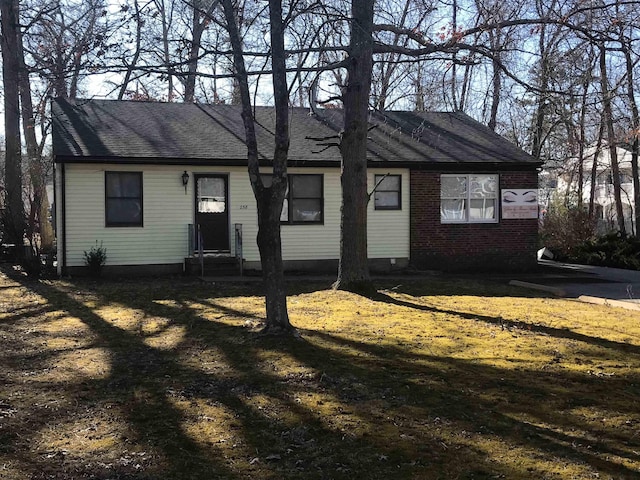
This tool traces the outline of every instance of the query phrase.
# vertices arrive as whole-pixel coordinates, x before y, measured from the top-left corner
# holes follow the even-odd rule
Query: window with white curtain
[[[498,174],[442,174],[441,179],[441,223],[494,223],[498,221]]]

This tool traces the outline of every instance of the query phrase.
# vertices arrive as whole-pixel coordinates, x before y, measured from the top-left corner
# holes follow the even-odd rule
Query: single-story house
[[[145,273],[179,272],[198,256],[241,257],[245,269],[260,268],[257,241],[257,211],[247,172],[245,137],[239,106],[100,100],[71,100],[59,98],[52,102],[58,268],[60,274],[79,272],[84,268],[83,253],[99,242],[107,251],[106,271]],[[462,113],[404,112],[371,113],[368,147],[368,186],[372,193],[368,213],[368,254],[373,269],[390,270],[408,267],[436,270],[525,270],[535,267],[537,243],[537,174],[540,163],[496,133]],[[290,109],[289,189],[282,214],[282,254],[287,269],[336,269],[340,246],[340,153],[337,147],[326,148],[319,139],[339,135],[342,113],[332,109],[311,112],[303,107]],[[255,107],[261,167],[266,175],[270,171],[275,113],[271,107]]]

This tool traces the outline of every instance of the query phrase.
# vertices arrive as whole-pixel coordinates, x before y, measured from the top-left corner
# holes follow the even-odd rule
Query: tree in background
[[[435,4],[424,0],[372,1],[373,16],[371,32],[355,32],[371,40],[372,74],[367,109],[459,109],[494,128],[558,170],[572,172],[581,186],[596,178],[581,170],[585,145],[597,143],[604,105],[597,57],[589,54],[605,47],[613,137],[605,127],[608,143],[633,143],[638,126],[633,109],[638,76],[638,26],[624,19],[637,17],[639,2],[588,3],[533,0],[518,0],[507,3],[490,0],[460,0]],[[229,35],[219,14],[220,2],[208,0],[123,0],[118,11],[102,0],[79,2],[68,0],[23,0],[24,52],[34,103],[32,118],[43,139],[47,134],[48,118],[41,101],[49,95],[83,96],[91,93],[85,80],[94,74],[108,75],[109,96],[121,98],[200,101],[214,103],[239,102],[241,95]],[[289,105],[344,106],[346,136],[334,142],[344,155],[347,215],[343,220],[344,238],[357,240],[358,256],[345,255],[338,285],[346,285],[352,259],[357,264],[349,278],[366,279],[366,182],[366,147],[355,154],[355,137],[366,144],[366,135],[352,134],[351,113],[361,110],[361,99],[353,102],[361,72],[348,71],[352,64],[366,65],[355,48],[353,25],[360,25],[355,10],[370,5],[334,0],[285,3],[285,72]],[[243,49],[249,97],[252,103],[274,104],[273,88],[265,81],[272,73],[270,42],[264,42],[270,27],[259,3],[236,1],[232,4]],[[361,206],[350,211],[356,198]],[[632,175],[637,183],[637,167]]]
[[[4,214],[2,218],[6,243],[11,243],[17,245],[17,255],[22,256],[24,252],[22,248],[25,228],[24,219],[20,123],[19,74],[20,69],[18,39],[19,25],[19,0],[1,0],[0,5],[0,10],[2,33],[1,45],[2,55],[4,99],[5,152]]]
[[[93,73],[101,72],[104,67],[104,57],[108,49],[113,48],[111,35],[115,34],[111,28],[108,8],[104,0],[88,0],[84,2],[64,1],[51,1],[44,3],[35,2],[26,13],[31,14],[25,21],[29,26],[24,35],[25,56],[30,58],[30,66],[43,83],[47,85],[47,94],[56,97],[76,98],[86,94],[82,87],[83,81]]]
[[[615,25],[618,29],[618,41],[620,46],[620,50],[624,57],[624,63],[626,78],[625,86],[630,112],[630,131],[627,139],[631,147],[631,158],[632,178],[634,191],[635,219],[636,237],[638,234],[638,227],[640,223],[640,171],[639,166],[640,144],[640,113],[636,96],[636,88],[635,83],[636,79],[635,70],[635,65],[638,61],[637,56],[634,60],[634,44],[637,39],[634,25],[626,17],[627,13],[625,7],[616,5],[617,19]]]
[[[38,142],[36,131],[36,113],[33,105],[30,76],[25,60],[22,37],[22,33],[19,29],[17,33],[18,60],[20,65],[19,78],[19,85],[22,125],[26,146],[28,175],[32,191],[29,197],[29,208],[26,235],[30,243],[32,252],[37,256],[41,251],[49,254],[53,253],[54,239],[54,234],[52,226],[49,220],[49,210],[50,206],[47,195],[46,184],[48,176],[49,164],[43,156],[44,141]]]

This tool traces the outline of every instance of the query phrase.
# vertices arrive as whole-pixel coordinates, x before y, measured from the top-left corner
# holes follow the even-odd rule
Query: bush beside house
[[[545,217],[540,230],[540,238],[542,245],[550,249],[554,254],[556,260],[574,263],[640,270],[640,238],[633,236],[623,236],[619,233],[615,232],[597,236],[597,220],[590,217],[586,209],[578,207],[567,207],[563,205],[556,205]]]

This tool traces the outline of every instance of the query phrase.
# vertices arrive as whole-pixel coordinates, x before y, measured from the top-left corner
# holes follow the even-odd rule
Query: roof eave
[[[199,158],[171,158],[141,157],[137,158],[109,156],[89,156],[57,155],[53,158],[55,163],[76,164],[107,164],[130,165],[176,165],[185,166],[247,166],[247,158],[225,159]],[[402,168],[418,170],[486,171],[507,170],[531,170],[542,167],[542,162],[480,162],[404,161],[368,160],[368,168]],[[310,168],[315,167],[322,168],[327,167],[336,168],[340,167],[340,160],[321,160],[295,159],[288,160],[288,167],[305,167]],[[271,166],[271,161],[263,159],[259,161],[261,166]]]

